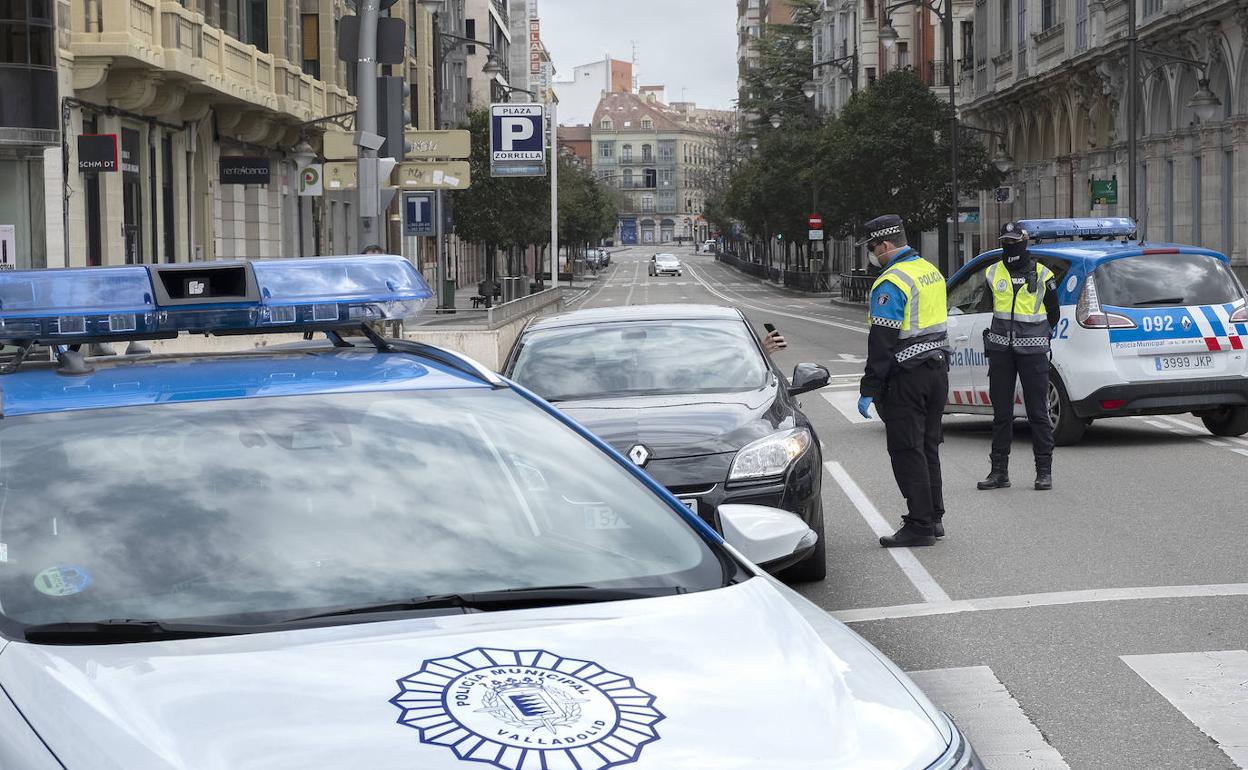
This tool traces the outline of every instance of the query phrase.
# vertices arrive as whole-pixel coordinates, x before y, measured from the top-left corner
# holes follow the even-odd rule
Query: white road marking
[[[966,667],[906,672],[939,708],[949,714],[971,743],[987,768],[999,770],[1071,770],[1060,753],[1046,742],[1041,732],[1028,718],[1018,702],[987,666]]]
[[[1123,661],[1203,732],[1218,743],[1220,749],[1241,768],[1248,767],[1248,650],[1132,655],[1120,656]]]
[[[641,262],[636,262],[635,265],[634,273],[632,282],[629,287],[629,291],[623,304],[627,306],[631,305],[631,301],[637,282]]]
[[[839,353],[838,355],[839,362],[853,364],[861,364],[866,362],[866,357],[847,353]]]
[[[835,393],[821,392],[821,396],[844,416],[847,421],[854,424],[868,423],[874,420],[862,417],[857,408],[857,404],[859,396],[855,393],[850,392],[844,393]]]
[[[832,615],[843,622],[851,623],[989,611],[1007,610],[1089,603],[1180,598],[1203,598],[1237,596],[1248,596],[1248,583],[1200,585],[1128,587],[1105,589],[1091,589],[957,600],[834,611]]]
[[[824,463],[825,467],[877,536],[891,535],[895,531],[879,512],[871,501],[839,462],[830,461]],[[949,596],[909,549],[897,548],[886,549],[912,584],[927,603],[951,601]]]
[[[1207,435],[1207,431],[1189,422],[1172,416],[1164,415],[1160,415],[1156,418],[1172,426],[1172,430],[1190,435]]]
[[[746,307],[759,312],[844,329],[864,334],[868,334],[868,328],[864,325],[857,326],[841,322],[784,312],[770,307],[762,307],[732,298],[716,290],[691,267],[690,273],[705,290],[724,301],[733,305]]]

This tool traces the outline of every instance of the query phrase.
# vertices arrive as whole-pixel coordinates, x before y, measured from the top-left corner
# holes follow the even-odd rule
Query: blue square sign
[[[404,196],[404,220],[405,236],[430,236],[435,234],[434,201],[434,192],[406,192]]]
[[[490,138],[491,142],[491,173],[496,176],[544,176],[546,163],[544,104],[492,104],[491,109]]]

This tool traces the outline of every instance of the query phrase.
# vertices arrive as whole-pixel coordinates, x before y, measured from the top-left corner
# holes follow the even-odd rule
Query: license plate
[[[1213,368],[1214,362],[1213,355],[1180,355],[1154,356],[1155,371],[1161,372],[1206,369]]]
[[[698,502],[697,498],[690,498],[680,497],[679,501],[696,514],[698,511]]]

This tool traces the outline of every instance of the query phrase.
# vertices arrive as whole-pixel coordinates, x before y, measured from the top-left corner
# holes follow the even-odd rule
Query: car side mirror
[[[725,504],[717,508],[725,541],[753,563],[769,571],[774,571],[795,563],[805,557],[817,545],[817,535],[800,517],[790,512],[762,506],[743,504]]]
[[[830,372],[825,366],[810,363],[800,363],[795,368],[789,387],[790,394],[796,395],[812,391],[827,386],[830,379]]]

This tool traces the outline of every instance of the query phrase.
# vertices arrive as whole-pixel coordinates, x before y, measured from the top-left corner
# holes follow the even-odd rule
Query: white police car
[[[1248,432],[1248,313],[1244,290],[1221,253],[1194,246],[1146,243],[1132,240],[1137,225],[1128,218],[1033,220],[1020,222],[1031,236],[1030,251],[1057,275],[1061,318],[1053,334],[1049,403],[1057,444],[1077,443],[1092,420],[1113,416],[1194,413],[1214,435],[1237,436]],[[949,333],[953,348],[948,412],[992,414],[988,393],[988,364],[981,338],[992,318],[992,297],[984,279],[984,269],[1001,257],[995,249],[968,263],[949,280]],[[1016,409],[1024,417],[1020,391]]]
[[[410,316],[430,295],[407,261],[381,257],[0,273],[0,340],[17,349],[0,381],[0,766],[8,770],[139,770],[173,768],[469,768],[590,770],[631,765],[668,770],[811,768],[977,768],[980,763],[952,723],[867,642],[750,564],[788,558],[813,544],[813,533],[792,514],[744,505],[719,509],[729,545],[639,469],[541,400],[450,351],[379,337],[365,322]],[[134,345],[121,357],[83,358],[82,344],[173,337],[179,333],[325,332],[332,343],[213,355],[145,355]],[[37,360],[46,345],[58,361]]]

